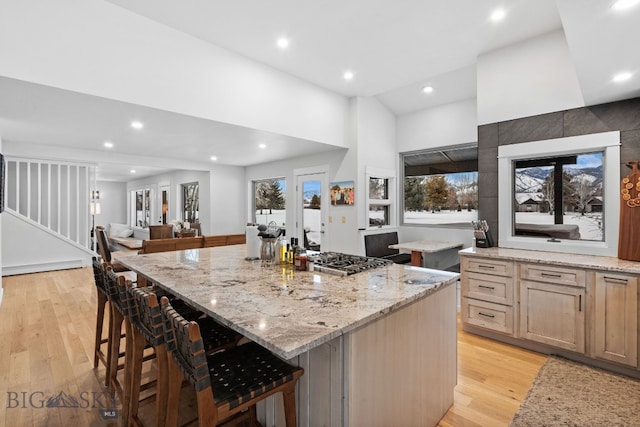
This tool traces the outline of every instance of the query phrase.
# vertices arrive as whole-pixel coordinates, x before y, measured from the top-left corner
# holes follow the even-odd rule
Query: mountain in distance
[[[520,173],[516,172],[515,177],[515,193],[532,193],[539,192],[542,184],[546,177],[544,178],[533,176],[527,173]]]
[[[541,188],[542,183],[550,176],[552,169],[548,167],[532,167],[516,170],[515,177],[515,189],[516,193],[524,193],[539,192]],[[595,186],[601,186],[602,182],[602,167],[591,167],[587,168],[565,168],[566,173],[574,179],[579,176],[594,183]]]

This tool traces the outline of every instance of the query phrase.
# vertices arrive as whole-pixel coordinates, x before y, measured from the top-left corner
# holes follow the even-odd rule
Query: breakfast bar
[[[346,276],[338,276],[316,271],[294,271],[291,266],[261,267],[260,261],[244,260],[245,245],[228,246],[140,255],[125,253],[114,254],[118,261],[149,281],[180,298],[282,358],[306,370],[298,384],[297,399],[299,425],[359,426],[364,425],[435,425],[453,402],[453,389],[456,383],[456,317],[455,284],[458,274],[410,266],[393,264]],[[275,404],[275,397],[258,407],[259,418],[266,425],[284,425],[281,405]]]

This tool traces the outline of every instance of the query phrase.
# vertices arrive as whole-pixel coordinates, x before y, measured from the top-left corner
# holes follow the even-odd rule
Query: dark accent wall
[[[640,159],[640,97],[626,100],[557,112],[478,126],[478,162],[479,218],[487,220],[497,242],[498,236],[498,168],[497,155],[499,146],[549,139],[621,130],[621,154],[620,177],[626,176],[630,170],[624,162]]]

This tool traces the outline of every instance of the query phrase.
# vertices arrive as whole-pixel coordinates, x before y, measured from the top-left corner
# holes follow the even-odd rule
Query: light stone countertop
[[[414,241],[389,245],[389,247],[395,249],[415,251],[419,251],[427,253],[432,253],[446,250],[451,249],[460,248],[464,245],[462,243],[458,243],[442,241],[426,240],[421,240],[419,241]]]
[[[640,274],[640,262],[624,260],[612,257],[552,252],[517,249],[495,247],[489,248],[479,248],[471,247],[459,251],[460,255],[505,259],[522,262],[552,264],[552,265],[618,272],[623,273]]]
[[[227,246],[141,255],[116,251],[112,255],[114,259],[206,313],[222,324],[226,325],[268,349],[283,359],[287,360],[383,316],[390,312],[431,294],[441,288],[456,283],[459,274],[397,264],[344,277],[319,272],[293,271],[291,267],[277,266],[266,268],[260,267],[260,261],[246,261],[246,245]]]

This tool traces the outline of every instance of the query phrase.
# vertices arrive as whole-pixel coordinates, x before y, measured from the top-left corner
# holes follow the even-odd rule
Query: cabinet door
[[[580,353],[585,352],[585,342],[584,289],[580,288],[521,280],[520,285],[520,337]]]
[[[636,277],[618,274],[602,273],[596,273],[595,292],[595,330],[594,353],[595,357],[616,362],[635,367],[637,363],[637,345],[638,331],[637,294],[638,290]]]

